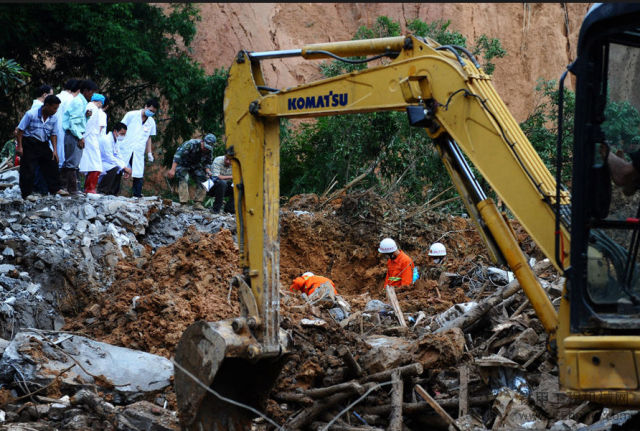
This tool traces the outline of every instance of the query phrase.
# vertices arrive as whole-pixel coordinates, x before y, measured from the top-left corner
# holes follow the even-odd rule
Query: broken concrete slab
[[[557,377],[548,373],[544,373],[540,375],[540,382],[538,386],[532,393],[531,399],[534,404],[548,414],[550,418],[558,420],[564,419],[570,416],[577,406],[575,400],[571,400],[559,387],[559,383]]]
[[[527,362],[537,351],[537,349],[531,345],[525,342],[520,342],[516,341],[508,347],[505,356],[510,359],[522,364]]]
[[[101,390],[115,392],[133,400],[146,394],[157,394],[170,386],[173,373],[173,364],[168,359],[155,355],[111,345],[75,335],[62,334],[45,336],[42,332],[23,331],[17,334],[5,351],[0,364],[0,379],[7,381],[13,378],[14,371],[18,370],[25,380],[40,384],[47,384],[63,372],[61,382],[63,386],[70,387],[99,386]]]
[[[9,264],[0,264],[0,274],[6,274],[12,271],[15,271],[16,269],[17,268],[13,265]]]

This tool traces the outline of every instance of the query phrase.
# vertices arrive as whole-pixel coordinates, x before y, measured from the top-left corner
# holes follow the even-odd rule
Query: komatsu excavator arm
[[[387,64],[283,90],[270,89],[265,85],[259,60],[278,57],[278,52],[257,54],[241,51],[231,69],[225,100],[225,121],[228,151],[232,156],[234,183],[238,185],[237,210],[241,240],[241,263],[248,277],[259,307],[271,314],[277,300],[268,293],[276,290],[278,280],[277,239],[279,163],[279,118],[298,118],[383,111],[409,111],[409,117],[418,125],[423,125],[436,144],[459,192],[496,261],[505,258],[525,290],[548,332],[555,332],[557,316],[548,297],[536,279],[516,241],[514,234],[491,200],[486,198],[474,179],[463,155],[471,161],[543,251],[555,264],[556,220],[553,206],[556,199],[556,182],[545,166],[492,86],[490,80],[470,54],[464,59],[452,48],[442,47],[432,40],[409,36],[306,46],[297,54],[305,58],[328,57],[327,52],[339,56],[374,55],[393,53],[394,59]],[[562,260],[568,265],[570,241],[566,226],[561,225]],[[560,196],[562,208],[569,206],[569,194],[563,190]],[[280,56],[290,56],[296,53],[286,51]]]

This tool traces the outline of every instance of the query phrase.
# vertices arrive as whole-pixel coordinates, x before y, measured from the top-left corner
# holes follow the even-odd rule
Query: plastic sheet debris
[[[369,301],[366,305],[364,311],[367,312],[381,312],[387,310],[391,308],[390,305],[386,304],[379,300],[374,300],[376,299]]]
[[[434,320],[438,325],[442,327],[447,323],[472,310],[479,305],[474,301],[471,302],[456,304],[444,312],[434,318]]]
[[[347,315],[343,309],[339,307],[337,307],[330,309],[329,312],[336,322],[339,322],[343,320],[347,317]]]
[[[487,270],[487,275],[493,282],[501,284],[507,284],[511,282],[515,278],[513,272],[504,270],[497,268],[493,267],[489,267]]]
[[[311,319],[305,319],[307,318],[300,320],[300,324],[303,326],[310,327],[319,327],[326,328],[328,324],[325,320],[317,318]]]

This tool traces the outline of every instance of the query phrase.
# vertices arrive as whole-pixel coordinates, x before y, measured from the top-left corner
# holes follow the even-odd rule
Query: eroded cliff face
[[[238,50],[262,51],[295,49],[311,43],[350,40],[359,26],[372,26],[378,16],[384,15],[400,23],[404,32],[408,21],[418,18],[424,21],[451,20],[450,30],[458,31],[465,35],[469,45],[482,34],[499,38],[508,55],[501,59],[495,59],[496,69],[493,75],[493,84],[518,122],[524,120],[534,105],[534,87],[537,78],[557,79],[576,56],[577,39],[581,23],[591,3],[519,3],[515,4],[479,3],[419,3],[210,3],[199,4],[202,19],[198,24],[198,33],[192,45],[194,58],[203,64],[209,73],[220,67],[230,67]],[[284,88],[308,82],[320,77],[317,65],[321,62],[295,58],[263,61],[263,71],[268,87]]]

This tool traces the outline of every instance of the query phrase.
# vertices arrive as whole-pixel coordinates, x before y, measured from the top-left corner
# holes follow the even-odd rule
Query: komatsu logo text
[[[348,93],[335,94],[331,90],[328,95],[288,98],[288,110],[297,110],[321,108],[344,106],[348,105]]]

